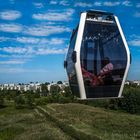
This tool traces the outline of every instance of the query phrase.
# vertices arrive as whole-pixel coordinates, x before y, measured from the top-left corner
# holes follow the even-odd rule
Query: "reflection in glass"
[[[103,23],[90,21],[86,21],[82,43],[81,48],[80,58],[81,60],[81,68],[83,76],[87,98],[110,97],[117,97],[121,86],[126,66],[127,60],[127,56],[124,44],[123,43],[122,39],[117,26],[115,23]]]
[[[80,97],[79,93],[79,89],[77,81],[77,77],[75,69],[75,66],[73,65],[75,65],[72,59],[72,56],[73,54],[76,41],[77,33],[77,28],[76,31],[73,32],[71,39],[69,48],[66,60],[67,62],[67,67],[66,68],[69,80],[69,82],[72,92],[79,97]]]

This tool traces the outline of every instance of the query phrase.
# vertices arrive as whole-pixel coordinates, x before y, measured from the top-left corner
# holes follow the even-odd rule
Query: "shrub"
[[[131,85],[133,86],[129,85],[131,86],[126,86],[124,89],[123,94],[123,98],[108,99],[104,99],[88,100],[85,101],[79,100],[76,101],[79,103],[85,104],[97,107],[101,107],[114,110],[122,110],[126,111],[130,113],[140,114],[140,88],[139,86]]]
[[[71,102],[71,99],[67,97],[66,97],[61,94],[58,99],[58,102],[61,103],[67,103]]]
[[[42,97],[38,99],[36,99],[35,104],[38,105],[46,105],[48,102],[48,97]]]
[[[27,94],[25,99],[27,99],[25,101],[27,108],[31,108],[30,109],[34,108],[34,104],[35,106],[34,102],[34,98],[33,94],[29,93]]]
[[[4,103],[4,97],[0,95],[0,108],[3,108],[5,106]]]
[[[140,88],[138,87],[129,87],[127,90],[126,88],[123,95],[124,97],[121,102],[121,108],[125,110],[130,113],[134,113],[132,114],[136,113],[140,113]]]
[[[20,95],[16,97],[15,98],[14,102],[15,100],[15,108],[17,109],[21,109],[25,107],[25,100],[22,95]]]
[[[46,84],[41,84],[41,88],[42,92],[41,90],[41,95],[46,96],[47,96],[48,92],[49,94],[48,88]]]
[[[61,90],[59,86],[57,85],[52,85],[50,88],[50,93],[52,94],[56,94],[60,92]]]

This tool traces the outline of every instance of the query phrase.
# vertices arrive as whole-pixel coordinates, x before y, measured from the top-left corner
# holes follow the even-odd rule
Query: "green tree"
[[[45,82],[45,85],[49,85],[50,83],[49,82]]]
[[[52,94],[56,94],[60,92],[61,90],[59,86],[57,85],[51,85],[50,90],[51,95]]]
[[[6,99],[10,100],[14,100],[15,98],[16,97],[20,95],[21,94],[20,91],[16,90],[7,90],[7,93],[4,95],[6,95]]]
[[[58,81],[57,84],[63,84],[63,82],[62,81]]]
[[[4,98],[1,94],[0,96],[0,108],[3,108],[4,106]]]
[[[136,113],[140,113],[140,87],[135,87],[134,85],[130,85],[132,86],[126,88],[125,86],[124,95],[123,93],[124,98],[122,100],[121,104],[121,108],[125,110],[130,113],[134,113],[132,114]]]
[[[28,93],[26,96],[26,106],[29,108],[33,108],[34,106],[34,98],[33,94]]]
[[[46,84],[41,84],[41,88],[42,94],[43,95],[45,96],[49,93],[48,88]]]
[[[40,89],[37,89],[35,93],[34,92],[34,97],[37,98],[41,97],[40,96],[40,92],[41,93]]]
[[[16,97],[15,98],[14,102],[15,100],[15,107],[18,109],[24,108],[25,104],[25,100],[23,96],[21,95],[20,95]]]
[[[69,86],[65,86],[63,90],[64,91],[63,94],[65,97],[69,97],[73,96],[73,95]]]

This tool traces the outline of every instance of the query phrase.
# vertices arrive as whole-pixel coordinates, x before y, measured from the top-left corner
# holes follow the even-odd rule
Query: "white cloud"
[[[66,50],[64,49],[52,48],[48,48],[44,47],[36,48],[36,49],[30,46],[30,47],[25,48],[19,47],[5,47],[1,49],[0,50],[11,54],[20,54],[33,55],[37,55],[52,54],[62,54],[66,52]]]
[[[129,44],[129,45],[133,46],[140,47],[140,36],[133,34],[135,35],[130,36],[130,40],[132,40],[128,42]]]
[[[0,58],[8,58],[21,59],[28,59],[33,57],[33,55],[27,54],[11,54],[13,55],[9,54],[0,54]]]
[[[59,4],[65,6],[69,6],[69,5],[68,1],[64,0],[63,0],[59,2]]]
[[[27,73],[25,72],[32,73],[41,73],[44,72],[42,73],[47,72],[49,71],[45,69],[33,69],[21,68],[9,67],[7,68],[0,68],[0,73]]]
[[[133,15],[136,17],[140,17],[140,12],[137,12]]]
[[[126,0],[122,2],[116,1],[112,2],[114,1],[109,1],[99,2],[95,1],[97,2],[94,2],[94,6],[106,6],[110,7],[122,5],[127,6],[132,6],[132,3],[130,1]]]
[[[51,0],[50,3],[51,5],[55,5],[58,4],[64,6],[69,6],[70,5],[67,0],[63,0],[59,1],[59,2],[55,0]]]
[[[9,67],[11,68],[0,68],[0,73],[5,73],[3,74],[7,73],[5,74],[10,73],[20,73],[24,72],[24,69],[20,68],[15,68]]]
[[[107,6],[111,7],[120,5],[120,2],[113,2],[107,1],[103,3],[105,5],[103,6]]]
[[[81,2],[77,2],[77,4],[76,2],[74,6],[77,7],[90,7],[94,6],[90,3]]]
[[[8,58],[12,56],[10,55],[4,54],[0,54],[0,58]]]
[[[23,37],[12,38],[1,36],[0,38],[0,42],[9,41],[13,42],[14,41],[25,44],[26,46],[28,44],[41,45],[39,44],[43,45],[47,45],[45,44],[50,45],[59,45],[64,44],[64,43],[66,39],[67,38],[48,38],[50,39],[44,38],[31,37],[27,37],[23,36]],[[1,47],[0,49],[2,49]]]
[[[140,3],[137,3],[136,6],[138,8],[140,8]]]
[[[6,61],[0,61],[0,64],[5,64],[3,65],[7,64],[5,65],[9,64],[7,65],[11,64],[13,65],[14,64],[24,64],[26,62],[23,60],[8,60]]]
[[[8,59],[9,55],[10,54],[11,54],[11,58],[17,58],[17,59],[19,58],[24,59],[22,58],[27,58],[27,59],[32,57],[36,55],[40,55],[55,54],[63,54],[67,51],[66,50],[65,48],[59,48],[59,50],[56,46],[56,45],[64,43],[62,41],[62,40],[57,39],[53,38],[51,42],[47,44],[45,45],[47,46],[33,47],[35,46],[19,47],[6,47],[0,48],[0,52],[1,51],[8,53],[9,54],[1,54],[0,57],[5,58],[7,57]]]
[[[43,3],[33,3],[33,5],[37,8],[43,8],[44,7]]]
[[[56,25],[57,23],[55,21],[51,22],[53,21],[49,21],[48,20],[47,25]]]
[[[53,38],[49,41],[48,39],[48,43],[51,45],[59,45],[64,43],[64,40],[60,38]]]
[[[57,1],[53,0],[51,0],[50,3],[50,4],[55,5],[57,4]]]
[[[5,47],[1,49],[0,50],[8,53],[15,54],[22,54],[33,55],[31,54],[36,55],[53,54],[62,54],[66,52],[66,50],[64,49],[53,48],[49,48],[43,47],[35,49],[34,48],[30,46],[30,47],[25,48],[19,47],[14,48],[16,47],[11,48],[13,47]]]
[[[102,6],[102,3],[100,2],[94,2],[94,5],[97,6]]]
[[[74,9],[68,9],[66,10],[64,11],[66,12],[56,11],[49,11],[51,12],[47,11],[46,13],[42,13],[34,14],[33,13],[32,18],[39,20],[55,21],[68,21],[72,19],[71,17],[74,12]]]
[[[10,55],[10,58],[20,59],[24,59],[29,60],[29,59],[34,57],[33,54],[13,54],[15,55]]]
[[[0,31],[6,32],[17,33],[22,31],[22,26],[18,24],[0,24]]]
[[[7,37],[1,36],[0,38],[0,42],[8,41],[10,39]]]
[[[39,45],[40,44],[55,45],[59,45],[64,43],[64,39],[62,38],[49,38],[51,39],[41,38],[27,37],[17,37],[15,40],[21,43],[30,44],[35,44]]]
[[[0,24],[0,31],[4,32],[15,33],[19,33],[19,32],[23,34],[26,34],[36,36],[48,36],[54,34],[58,34],[66,32],[70,32],[72,30],[68,27],[67,27],[59,25],[55,26],[56,25],[39,24],[37,24],[29,26],[25,26],[18,24]],[[3,40],[4,42],[4,37]],[[2,41],[2,38],[1,39]]]
[[[122,2],[122,5],[127,6],[132,6],[132,3],[131,2],[126,0],[127,1]]]
[[[138,39],[130,41],[129,40],[129,44],[132,46],[139,46],[140,48],[140,40],[136,40]]]
[[[42,55],[53,54],[65,54],[67,50],[68,49],[55,49],[57,48],[48,49],[40,48],[40,50],[39,48],[37,52],[36,50],[36,54],[38,55]]]
[[[77,6],[86,7],[99,6],[106,6],[111,7],[120,5],[121,3],[117,1],[111,2],[112,1],[108,1],[100,2],[96,1],[95,3],[94,1],[94,4],[89,3],[85,3],[79,2],[81,3],[77,3],[76,2]],[[131,4],[131,3],[128,2],[130,1],[125,1],[121,4],[126,6],[127,6]]]
[[[6,11],[0,12],[0,19],[7,20],[15,20],[21,17],[21,13],[18,11],[12,10],[8,10]]]
[[[3,51],[9,53],[14,53],[23,54],[28,51],[26,50],[28,49],[21,47],[2,47],[4,48],[0,48],[0,51]]]
[[[54,26],[40,25],[41,24],[29,27],[26,27],[25,31],[23,32],[26,34],[36,36],[48,36],[54,34],[59,34],[65,32],[70,32],[71,31],[70,28],[62,26]]]
[[[29,43],[34,44],[39,43],[40,38],[39,40],[39,38],[27,37],[17,37],[16,40],[17,41],[21,43]]]

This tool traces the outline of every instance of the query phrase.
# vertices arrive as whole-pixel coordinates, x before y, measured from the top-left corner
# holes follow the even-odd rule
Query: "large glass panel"
[[[126,66],[127,60],[127,56],[124,44],[123,43],[122,39],[117,26],[115,23],[107,23],[90,21],[86,21],[82,43],[81,48],[80,58],[81,60],[81,66],[83,77],[86,92],[87,98],[111,97],[117,97],[121,86]]]
[[[76,74],[75,65],[72,59],[72,57],[74,50],[76,41],[77,33],[77,28],[76,31],[73,32],[71,39],[69,48],[66,60],[67,62],[67,66],[66,68],[69,80],[69,82],[72,92],[73,93],[79,97],[80,97],[79,90],[78,81],[77,83],[77,78]]]

